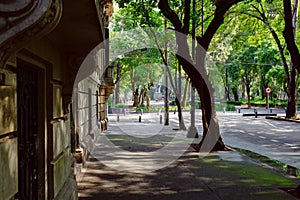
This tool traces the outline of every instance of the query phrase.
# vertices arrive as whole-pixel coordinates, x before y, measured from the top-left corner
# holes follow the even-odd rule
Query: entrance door
[[[18,183],[18,193],[19,199],[24,200],[34,200],[38,199],[38,132],[38,71],[34,69],[24,67],[21,63],[18,67],[17,80],[17,96],[18,108],[17,112],[18,118]]]

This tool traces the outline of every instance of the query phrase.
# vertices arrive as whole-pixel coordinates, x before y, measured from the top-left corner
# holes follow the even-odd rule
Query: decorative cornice
[[[59,21],[62,13],[62,0],[26,0],[22,2],[16,1],[5,3],[0,3],[0,35],[1,33],[0,42],[0,68],[4,68],[6,63],[11,55],[13,54],[33,39],[37,39],[52,31],[55,28]]]

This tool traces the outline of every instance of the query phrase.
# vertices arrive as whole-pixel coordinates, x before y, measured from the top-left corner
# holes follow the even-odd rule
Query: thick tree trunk
[[[137,107],[139,104],[139,94],[138,89],[137,87],[133,95],[134,100],[133,105],[133,107]]]
[[[216,3],[217,7],[213,18],[202,37],[197,37],[198,44],[197,47],[196,55],[197,60],[195,65],[191,58],[187,41],[187,34],[189,33],[190,21],[190,1],[185,1],[185,16],[183,20],[184,24],[183,26],[178,15],[169,7],[168,0],[160,0],[158,4],[159,8],[165,17],[169,19],[177,32],[175,34],[178,47],[177,57],[182,67],[189,76],[199,95],[201,100],[202,110],[203,133],[203,137],[197,150],[203,150],[204,152],[208,152],[212,150],[223,150],[225,146],[222,141],[220,134],[219,126],[214,105],[212,88],[210,82],[208,81],[206,72],[204,66],[204,57],[214,35],[223,22],[225,14],[231,6],[241,1],[239,0],[217,1]]]
[[[150,98],[148,94],[148,92],[145,93],[146,102],[146,106],[149,107],[150,107]]]
[[[286,118],[292,118],[296,116],[297,114],[297,99],[296,78],[296,73],[295,68],[291,67],[293,69],[290,72],[290,82],[288,84],[288,94],[287,92],[288,98],[288,103],[286,113]]]
[[[143,87],[140,93],[139,100],[139,104],[142,106],[144,106],[145,93],[145,89]]]
[[[291,58],[291,62],[293,63],[293,68],[294,66],[297,70],[299,74],[300,72],[300,55],[299,50],[296,44],[294,35],[293,20],[292,12],[291,1],[289,0],[283,0],[284,11],[284,15],[285,27],[283,33],[284,38],[287,45],[287,48],[290,54]]]
[[[239,101],[238,88],[232,88],[232,92],[234,97],[234,101]]]
[[[296,92],[296,74],[295,69],[297,69],[299,73],[300,71],[300,56],[298,48],[296,44],[296,32],[298,17],[298,0],[294,0],[294,10],[292,11],[291,1],[289,0],[283,0],[284,10],[284,15],[285,27],[283,33],[284,38],[287,44],[287,48],[289,52],[291,57],[290,68],[290,75],[288,85],[288,105],[286,114],[286,118],[291,118],[296,116],[297,115]]]

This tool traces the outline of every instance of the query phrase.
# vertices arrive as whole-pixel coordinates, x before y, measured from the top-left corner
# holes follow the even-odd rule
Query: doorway
[[[18,141],[18,198],[21,200],[35,200],[39,198],[44,187],[41,183],[43,182],[41,174],[43,167],[43,162],[41,162],[44,158],[43,144],[40,142],[43,136],[41,129],[41,121],[42,117],[39,109],[42,98],[40,98],[39,88],[41,84],[39,73],[39,68],[36,67],[26,62],[18,61],[17,78],[17,97],[18,129],[17,133]]]

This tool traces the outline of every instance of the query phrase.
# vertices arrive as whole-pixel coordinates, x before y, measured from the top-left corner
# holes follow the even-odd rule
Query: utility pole
[[[199,138],[197,129],[195,126],[195,89],[193,83],[191,83],[191,108],[190,112],[191,116],[191,124],[188,130],[188,134],[187,137],[190,138]],[[195,61],[196,56],[195,53],[195,21],[194,17],[195,11],[195,0],[193,0],[192,3],[192,56],[194,63]]]
[[[165,29],[165,33],[164,50],[165,48],[164,54],[166,63],[164,69],[164,76],[165,74],[164,81],[164,100],[165,100],[164,104],[165,110],[164,125],[167,126],[169,125],[169,108],[168,87],[168,74],[167,70],[168,66],[168,61],[167,44],[167,30],[166,32],[167,26],[167,22],[165,18],[164,23]]]

